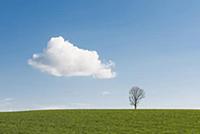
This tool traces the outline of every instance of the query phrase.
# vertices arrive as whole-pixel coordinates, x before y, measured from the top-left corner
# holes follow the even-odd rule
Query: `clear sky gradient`
[[[132,86],[138,86],[144,89],[146,93],[146,97],[140,105],[140,108],[200,108],[200,37],[200,13],[200,0],[169,0],[165,1],[157,0],[102,0],[98,1],[90,0],[59,0],[1,0],[0,3],[0,102],[0,110],[17,110],[59,108],[130,108],[128,97],[128,92]],[[114,70],[117,74],[116,78],[103,80],[90,77],[55,77],[39,71],[33,68],[27,64],[27,60],[31,58],[32,54],[41,52],[47,45],[49,38],[57,36],[61,36],[73,43],[78,47],[90,50],[96,50],[103,61],[111,59],[116,65]]]

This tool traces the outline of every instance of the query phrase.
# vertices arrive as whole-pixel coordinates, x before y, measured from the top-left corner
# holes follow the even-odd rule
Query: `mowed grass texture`
[[[5,112],[0,113],[0,134],[174,134],[200,134],[200,111],[196,110],[134,110],[46,110],[42,111],[15,112],[11,112],[3,113]]]

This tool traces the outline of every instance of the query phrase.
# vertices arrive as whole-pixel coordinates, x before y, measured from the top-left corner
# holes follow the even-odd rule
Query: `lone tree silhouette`
[[[129,92],[129,95],[130,105],[134,106],[135,109],[137,109],[137,105],[139,104],[140,100],[144,98],[145,97],[145,93],[144,90],[136,86],[134,86],[134,88],[133,86]]]

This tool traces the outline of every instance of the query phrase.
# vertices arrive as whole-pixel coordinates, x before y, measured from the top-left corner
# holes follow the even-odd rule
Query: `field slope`
[[[196,134],[200,133],[200,110],[135,110],[137,111],[131,110],[47,110],[45,111],[40,111],[18,112],[4,112],[0,113],[0,134],[174,134],[172,133],[183,134],[187,133],[190,134]]]

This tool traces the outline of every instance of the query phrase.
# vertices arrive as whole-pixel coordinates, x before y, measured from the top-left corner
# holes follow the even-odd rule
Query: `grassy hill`
[[[40,111],[18,112],[4,112],[0,113],[0,134],[138,134],[174,134],[172,133],[183,134],[187,133],[190,134],[200,134],[200,110],[135,110],[137,111],[131,110],[47,110],[45,111]]]

